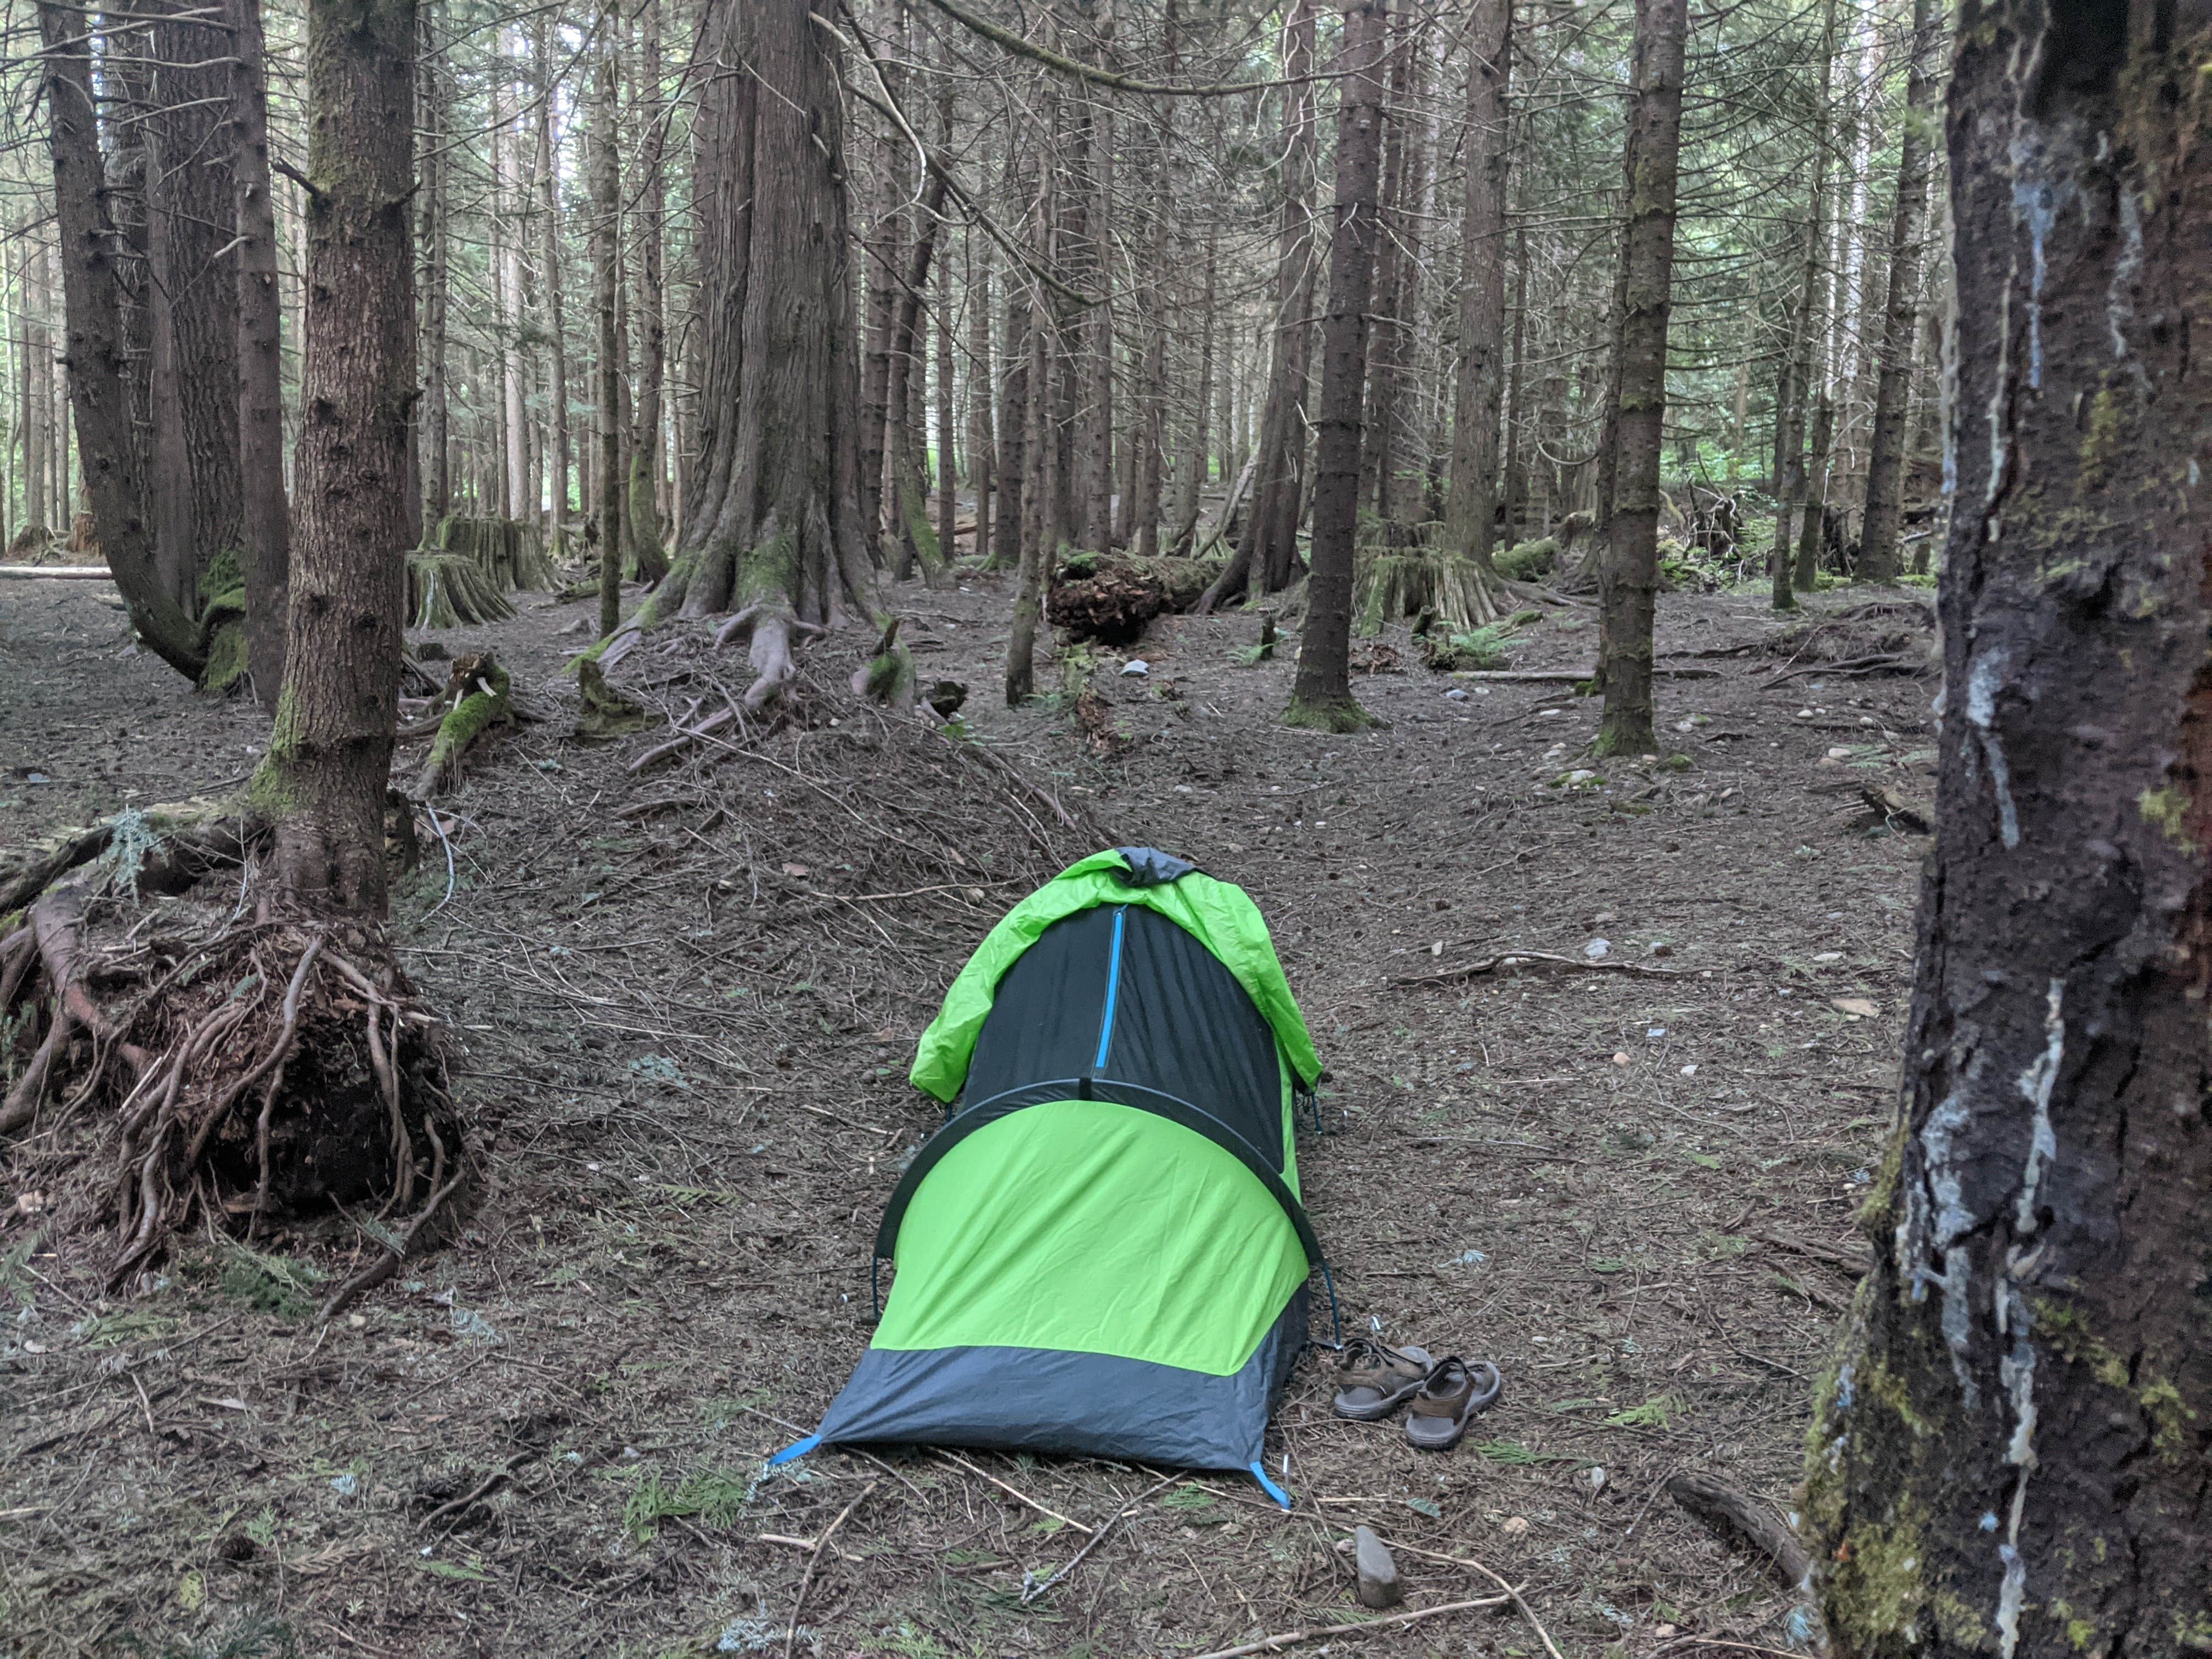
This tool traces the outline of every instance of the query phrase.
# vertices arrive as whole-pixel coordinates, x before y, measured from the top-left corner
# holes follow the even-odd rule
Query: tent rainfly
[[[1264,1472],[1261,1446],[1270,1409],[1306,1339],[1309,1275],[1324,1262],[1297,1194],[1293,1107],[1316,1083],[1320,1064],[1258,909],[1244,891],[1154,849],[1129,848],[1085,857],[1013,908],[965,964],[920,1043],[910,1081],[952,1109],[896,1182],[876,1238],[875,1257],[896,1262],[896,1278],[871,1345],[813,1435],[775,1455],[780,1464],[824,1443],[915,1443],[1099,1455],[1188,1468],[1247,1470],[1285,1508],[1290,1498]]]

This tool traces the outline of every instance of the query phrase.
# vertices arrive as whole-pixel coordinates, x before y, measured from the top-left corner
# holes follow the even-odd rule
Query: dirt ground
[[[453,1020],[489,1176],[461,1235],[327,1328],[309,1320],[318,1286],[361,1259],[351,1226],[182,1243],[144,1297],[102,1300],[95,1255],[41,1232],[42,1123],[0,1180],[0,1650],[10,1654],[1091,1656],[1196,1655],[1360,1616],[1340,1541],[1363,1520],[1397,1546],[1412,1607],[1499,1597],[1478,1561],[1515,1585],[1560,1656],[1730,1653],[1800,1647],[1789,1597],[1761,1562],[1714,1538],[1662,1494],[1671,1473],[1711,1471],[1787,1510],[1814,1376],[1853,1282],[1851,1219],[1889,1121],[1922,839],[1858,811],[1863,785],[1929,795],[1931,678],[1831,673],[1820,663],[1927,647],[1906,591],[1816,595],[1810,639],[1750,593],[1670,593],[1661,607],[1661,708],[1665,757],[1625,764],[1583,759],[1597,710],[1565,682],[1456,680],[1421,669],[1402,629],[1359,648],[1374,731],[1334,738],[1282,727],[1291,655],[1246,666],[1255,617],[1168,618],[1128,653],[1076,653],[1039,671],[1054,696],[1008,712],[997,694],[1010,588],[992,576],[897,592],[924,678],[966,681],[973,744],[863,708],[842,691],[858,635],[816,647],[795,713],[629,774],[665,730],[594,748],[573,739],[574,685],[557,672],[590,608],[526,595],[514,620],[441,641],[497,652],[540,718],[495,741],[447,805],[447,836],[397,891],[395,930],[425,995]],[[940,1115],[903,1082],[912,1044],[963,958],[1017,896],[1096,844],[1153,843],[1247,887],[1262,908],[1332,1077],[1297,1159],[1346,1326],[1498,1362],[1505,1395],[1451,1455],[1415,1454],[1395,1428],[1334,1419],[1327,1355],[1305,1358],[1276,1414],[1268,1464],[1297,1500],[1283,1514],[1243,1478],[981,1454],[819,1455],[770,1474],[763,1455],[811,1427],[868,1340],[872,1231],[899,1168]],[[0,584],[0,836],[235,784],[266,727],[251,707],[203,700],[129,640],[107,590],[81,582]],[[1510,1602],[1292,1650],[1544,1658],[1547,1638]],[[612,678],[671,715],[717,708],[745,671],[690,627],[655,637]],[[1571,608],[1522,630],[1516,668],[1585,668],[1595,653],[1592,613]],[[1599,964],[1469,972],[1511,948]]]

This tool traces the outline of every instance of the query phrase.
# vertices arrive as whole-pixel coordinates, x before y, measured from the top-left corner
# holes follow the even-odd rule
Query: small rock
[[[1401,1601],[1405,1591],[1392,1556],[1373,1529],[1362,1525],[1355,1530],[1354,1553],[1358,1574],[1358,1598],[1362,1605],[1373,1609],[1388,1608]]]
[[[1524,1516],[1512,1516],[1501,1523],[1500,1530],[1505,1536],[1516,1539],[1525,1536],[1530,1529],[1530,1522]]]
[[[1580,1485],[1593,1497],[1599,1495],[1608,1483],[1607,1471],[1601,1466],[1594,1465],[1581,1473],[1577,1478]]]
[[[1146,677],[1150,672],[1149,663],[1146,659],[1133,659],[1125,664],[1121,672],[1122,676]]]
[[[1881,1012],[1878,1006],[1867,998],[1833,998],[1831,1005],[1839,1012],[1855,1018],[1875,1018]]]
[[[1608,955],[1611,947],[1608,940],[1602,938],[1595,938],[1587,942],[1583,951],[1585,957],[1593,961],[1601,959]]]
[[[1631,1057],[1626,1051],[1616,1051],[1611,1057],[1612,1062],[1619,1066],[1626,1066],[1632,1063]]]
[[[1467,690],[1455,687],[1444,694],[1447,699],[1456,702],[1466,702],[1470,700],[1470,694]]]

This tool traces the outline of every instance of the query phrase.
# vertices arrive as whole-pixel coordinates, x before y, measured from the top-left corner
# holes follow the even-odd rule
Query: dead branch
[[[1497,954],[1473,963],[1429,975],[1402,976],[1393,981],[1404,987],[1454,982],[1499,970],[1526,967],[1540,969],[1626,973],[1649,976],[1682,977],[1686,970],[1658,967],[1637,962],[1584,959],[1549,952],[1518,951]]]
[[[1669,1498],[1727,1542],[1747,1545],[1767,1559],[1783,1586],[1795,1590],[1804,1587],[1812,1569],[1809,1556],[1794,1532],[1777,1516],[1744,1492],[1714,1475],[1684,1470],[1668,1477],[1662,1487]]]
[[[1363,1635],[1386,1629],[1399,1628],[1443,1615],[1498,1607],[1515,1598],[1501,1595],[1464,1600],[1362,1620],[1323,1626],[1304,1627],[1234,1647],[1197,1656],[1197,1659],[1249,1659],[1249,1656],[1273,1653],[1310,1642],[1344,1636]]]

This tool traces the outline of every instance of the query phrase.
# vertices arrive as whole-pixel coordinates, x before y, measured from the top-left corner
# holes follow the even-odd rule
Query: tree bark
[[[661,432],[666,364],[664,257],[666,181],[663,156],[665,126],[659,110],[663,71],[659,0],[643,0],[641,41],[632,106],[641,130],[637,164],[640,173],[634,224],[639,251],[636,311],[644,340],[638,374],[638,397],[630,442],[627,512],[630,555],[640,580],[658,581],[669,568],[657,502],[661,477]]]
[[[1507,103],[1513,23],[1512,0],[1475,0],[1470,30],[1465,143],[1467,178],[1463,215],[1459,362],[1447,539],[1453,550],[1489,570],[1495,541],[1501,405],[1504,386],[1505,240],[1509,156]]]
[[[426,541],[436,539],[439,526],[453,509],[452,459],[447,314],[450,282],[449,169],[446,154],[450,96],[446,77],[444,45],[438,33],[443,19],[442,0],[430,0],[424,12],[425,59],[421,74],[425,141],[422,181],[421,237],[423,247],[424,411],[419,422],[424,453],[420,469],[423,489],[422,515]]]
[[[156,214],[166,258],[157,277],[167,311],[175,407],[174,457],[182,471],[160,479],[162,490],[176,492],[184,539],[178,568],[185,584],[182,602],[197,613],[199,579],[219,554],[239,549],[242,514],[236,268],[228,264],[237,234],[234,191],[228,177],[235,129],[228,118],[234,92],[230,33],[186,3],[153,27],[159,167],[149,183],[149,208]]]
[[[598,441],[595,475],[599,536],[599,628],[602,638],[612,635],[619,626],[623,534],[621,398],[622,366],[617,330],[620,191],[616,11],[610,6],[600,13],[599,26],[603,33],[597,72],[597,100],[591,146],[594,305],[597,323]]]
[[[922,331],[924,301],[943,219],[941,211],[948,185],[946,173],[932,167],[921,198],[917,234],[908,251],[895,297],[888,351],[887,408],[903,412],[889,432],[894,533],[901,547],[897,574],[902,580],[910,574],[913,558],[921,556],[926,577],[933,574],[943,553],[929,545],[936,539],[929,526],[923,468],[926,434],[910,412],[915,368],[927,367]]]
[[[1377,232],[1382,57],[1388,24],[1388,0],[1356,0],[1346,11],[1337,144],[1335,195],[1317,432],[1309,606],[1288,718],[1291,723],[1342,732],[1368,723],[1349,685],[1349,650],[1368,318]]]
[[[415,0],[309,0],[306,47],[308,203],[301,424],[295,461],[299,514],[288,623],[287,672],[268,751],[251,787],[255,805],[276,824],[266,904],[380,918],[387,898],[383,828],[403,641],[409,410],[417,394],[415,311],[409,219],[413,189],[414,76],[416,21]]]
[[[1929,155],[1929,108],[1933,98],[1932,58],[1941,15],[1933,0],[1915,0],[1906,100],[1890,244],[1883,337],[1880,350],[1856,577],[1878,584],[1895,580],[1901,520],[1901,488],[1909,389],[1918,311],[1921,240]]]
[[[1944,666],[1937,834],[1923,886],[1898,1134],[1861,1221],[1875,1251],[1809,1437],[1805,1516],[1819,1595],[1839,1651],[1855,1656],[2112,1656],[2200,1652],[2212,1638],[2212,1346],[2205,1241],[2212,1237],[2212,1043],[2203,1000],[2212,967],[2212,763],[2206,506],[2196,477],[2204,445],[2194,344],[2211,331],[2212,143],[2197,88],[2212,46],[2209,6],[2002,0],[1964,9],[1949,110],[1958,384],[1950,404],[1954,507],[1940,592]]]
[[[239,441],[242,496],[240,562],[246,592],[248,663],[255,695],[272,702],[282,684],[289,576],[289,512],[284,483],[280,301],[275,214],[268,150],[267,95],[260,0],[231,0],[229,10],[234,38],[233,107],[237,130],[233,163],[235,215],[240,237],[236,268]]]
[[[87,458],[87,480],[101,548],[140,638],[173,668],[197,681],[204,665],[198,628],[161,583],[125,389],[131,371],[123,338],[114,252],[117,240],[104,203],[105,179],[93,98],[93,68],[84,13],[44,0],[39,4],[58,232],[62,251],[65,351],[70,398]],[[53,504],[66,514],[64,496]]]
[[[556,545],[570,509],[569,482],[572,466],[568,417],[568,355],[565,331],[559,141],[555,128],[555,63],[549,15],[540,15],[535,42],[538,116],[536,135],[538,178],[543,198],[542,242],[549,374],[548,441],[550,455],[552,529]]]
[[[846,154],[836,40],[816,23],[806,0],[709,0],[702,33],[716,61],[753,64],[754,75],[712,77],[702,88],[696,122],[703,128],[694,183],[707,336],[702,410],[700,501],[672,572],[640,613],[647,622],[676,610],[698,617],[738,605],[757,608],[750,649],[757,677],[746,696],[757,705],[788,684],[794,624],[832,625],[850,608],[871,614],[873,586],[860,502],[858,366],[847,240]]]
[[[1310,369],[1316,268],[1314,198],[1317,128],[1312,74],[1316,34],[1316,0],[1292,0],[1283,27],[1285,76],[1295,83],[1284,88],[1282,198],[1273,290],[1269,370],[1259,441],[1260,462],[1250,507],[1233,557],[1199,602],[1198,610],[1206,614],[1250,586],[1265,594],[1285,587],[1301,568],[1296,533],[1303,510],[1306,441],[1305,401]],[[1237,470],[1231,350],[1223,349],[1218,374],[1224,400],[1218,428],[1224,485]],[[1213,316],[1214,249],[1209,240],[1207,313]],[[1210,394],[1202,368],[1200,404]],[[1205,449],[1204,418],[1200,420],[1200,449]]]
[[[992,518],[998,472],[997,444],[994,427],[994,392],[996,381],[992,344],[992,282],[988,245],[975,249],[971,243],[968,303],[969,310],[968,392],[968,469],[975,499],[975,557],[979,569],[995,568]]]
[[[1599,754],[1641,754],[1656,747],[1652,699],[1652,635],[1657,573],[1656,544],[1684,64],[1687,30],[1686,0],[1637,0],[1633,103],[1627,177],[1628,215],[1623,253],[1622,346],[1619,400],[1617,489],[1601,584],[1600,662],[1605,701],[1595,749]]]
[[[1815,587],[1821,555],[1826,542],[1828,488],[1836,416],[1833,395],[1823,389],[1814,401],[1809,441],[1801,461],[1797,490],[1802,509],[1794,578],[1797,588],[1810,592]]]

